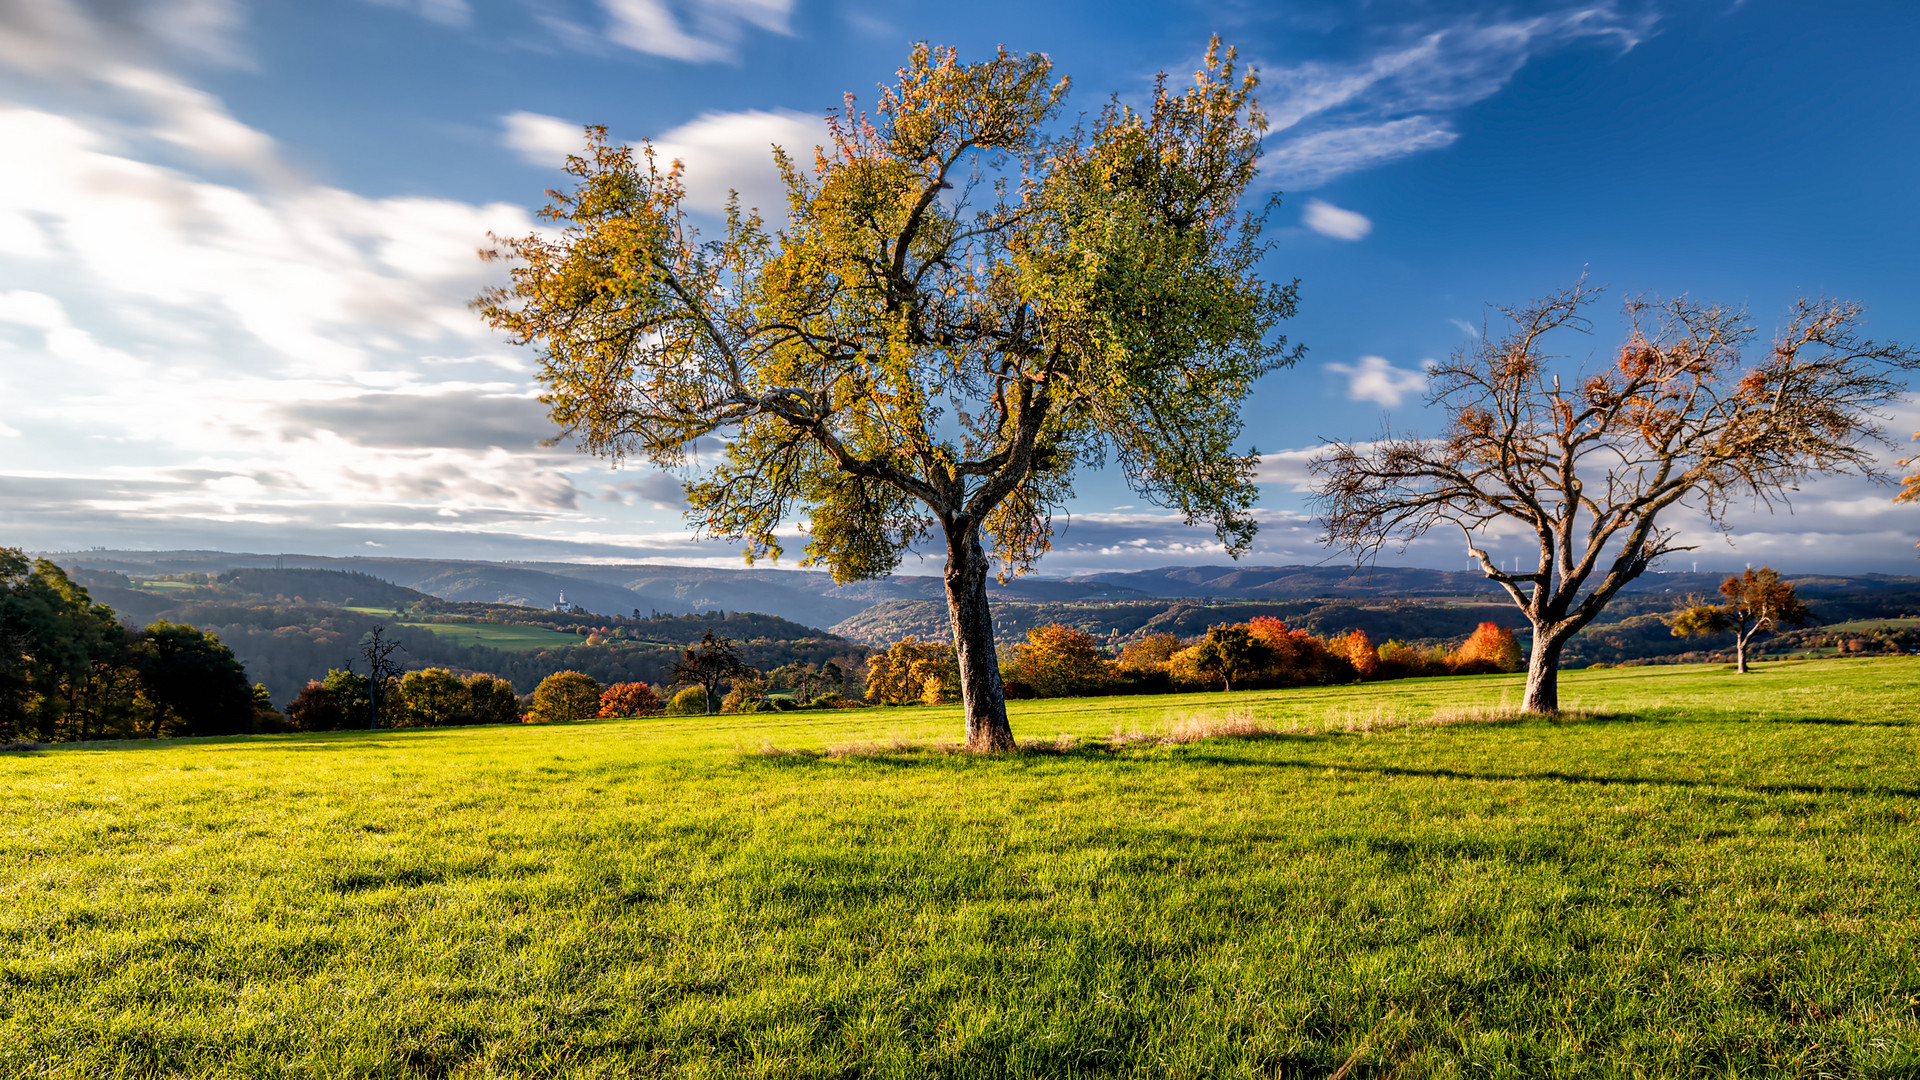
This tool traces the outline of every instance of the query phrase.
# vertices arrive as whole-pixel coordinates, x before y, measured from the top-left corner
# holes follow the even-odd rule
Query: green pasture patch
[[[440,637],[450,638],[463,645],[478,645],[509,651],[525,651],[581,644],[585,640],[581,636],[536,626],[512,624],[403,622],[399,625],[427,630]]]
[[[134,588],[146,591],[164,593],[197,588],[204,588],[204,584],[184,581],[148,579],[132,579],[132,584]]]
[[[61,747],[0,755],[0,1076],[1325,1077],[1347,1065],[1346,1077],[1912,1076],[1920,1073],[1920,660],[1772,662],[1743,677],[1716,665],[1565,673],[1561,695],[1598,719],[1422,726],[1432,712],[1518,701],[1517,677],[1438,679],[1342,688],[1015,703],[1012,725],[1036,750],[986,759],[941,750],[960,736],[957,708],[876,709]],[[1234,715],[1295,732],[1164,745],[1112,737]]]
[[[1819,628],[1825,631],[1860,633],[1889,629],[1896,629],[1920,627],[1920,617],[1906,617],[1902,618],[1863,619],[1827,625]]]

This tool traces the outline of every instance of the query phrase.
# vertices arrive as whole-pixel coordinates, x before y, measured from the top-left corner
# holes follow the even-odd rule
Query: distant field
[[[1820,628],[1823,630],[1839,632],[1870,632],[1875,630],[1920,627],[1920,618],[1886,618],[1860,620],[1831,624]]]
[[[191,582],[144,579],[133,579],[133,587],[143,590],[164,593],[194,588],[204,587]]]
[[[1516,677],[1455,678],[1293,691],[1016,703],[1012,721],[1035,750],[986,759],[927,748],[958,737],[958,710],[915,708],[64,747],[0,758],[0,1076],[1329,1077],[1577,1077],[1920,1076],[1920,659],[1772,662],[1743,677],[1715,665],[1566,673],[1562,697],[1601,719],[1420,726],[1434,711],[1518,700]],[[1164,745],[1113,739],[1229,714],[1296,731]]]
[[[581,644],[585,639],[581,636],[536,626],[491,624],[456,624],[406,622],[398,624],[428,630],[438,636],[454,639],[462,645],[480,645],[503,650],[531,650]]]

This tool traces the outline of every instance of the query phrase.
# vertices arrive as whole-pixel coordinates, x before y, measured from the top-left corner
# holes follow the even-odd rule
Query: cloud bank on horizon
[[[822,104],[886,78],[911,39],[998,40],[999,8],[964,15],[817,7],[788,0],[577,0],[530,6],[462,0],[364,0],[318,15],[231,0],[0,0],[0,139],[12,159],[0,182],[0,491],[9,512],[1,543],[48,550],[103,546],[559,558],[577,556],[735,563],[735,548],[687,536],[674,476],[605,464],[552,444],[527,353],[492,337],[466,304],[500,273],[474,256],[489,234],[523,234],[588,122],[684,164],[694,210],[718,215],[731,188],[750,206],[780,207],[770,146],[803,155],[826,137]],[[1302,469],[1318,439],[1421,424],[1426,362],[1474,332],[1481,299],[1507,298],[1501,246],[1516,228],[1547,238],[1574,226],[1507,192],[1504,212],[1453,216],[1422,194],[1458,171],[1482,167],[1524,189],[1528,146],[1576,99],[1606,98],[1642,76],[1633,64],[1668,40],[1733,36],[1737,17],[1622,2],[1524,4],[1494,19],[1467,5],[1279,5],[1262,20],[1230,6],[1171,15],[1143,4],[1094,45],[1063,29],[1029,47],[1057,48],[1085,109],[1109,89],[1135,94],[1156,69],[1180,70],[1219,23],[1263,73],[1266,190],[1284,192],[1270,274],[1305,277],[1303,324],[1287,331],[1313,348],[1314,367],[1276,375],[1250,411],[1250,436],[1267,454],[1258,563],[1338,560],[1317,543]],[[1702,549],[1804,569],[1906,569],[1916,521],[1877,487],[1851,479],[1811,484],[1792,515],[1746,514],[1727,542],[1702,530]],[[1224,561],[1211,532],[1134,502],[1112,473],[1086,475],[1046,573]],[[355,65],[391,65],[394,44],[426,77],[359,93],[340,82]],[[1760,309],[1817,281],[1729,276]],[[1429,566],[1465,565],[1457,538],[1434,537],[1397,557]],[[1915,211],[1869,204],[1858,212],[1895,241],[1914,234]],[[1484,270],[1458,273],[1459,228],[1489,239]],[[1877,324],[1920,338],[1915,312],[1875,309]],[[1632,115],[1609,137],[1625,157],[1637,140]],[[1088,16],[1068,3],[1056,13],[1064,29]]]

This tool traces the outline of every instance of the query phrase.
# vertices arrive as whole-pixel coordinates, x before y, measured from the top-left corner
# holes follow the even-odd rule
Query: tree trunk
[[[968,749],[977,752],[1010,751],[1016,746],[1008,720],[986,588],[988,564],[977,527],[969,527],[960,535],[949,534],[945,586],[959,670]]]
[[[1742,674],[1748,673],[1748,653],[1749,635],[1737,631],[1735,648],[1737,673]]]
[[[1557,675],[1565,638],[1556,636],[1544,627],[1536,625],[1533,634],[1532,647],[1529,654],[1528,671],[1523,709],[1527,712],[1553,714],[1559,713],[1557,691]]]

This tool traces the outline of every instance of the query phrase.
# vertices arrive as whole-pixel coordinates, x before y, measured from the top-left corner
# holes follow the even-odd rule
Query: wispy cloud
[[[1613,0],[1562,7],[1533,16],[1491,21],[1472,17],[1448,25],[1403,27],[1396,42],[1347,64],[1314,62],[1268,70],[1263,77],[1263,95],[1269,114],[1272,145],[1262,160],[1262,171],[1270,184],[1296,190],[1313,189],[1349,173],[1452,144],[1458,137],[1448,115],[1496,94],[1535,55],[1581,42],[1599,42],[1625,52],[1650,35],[1658,17],[1650,11],[1626,12]]]
[[[472,19],[472,10],[467,0],[366,0],[376,6],[399,8],[413,12],[425,20],[447,26],[460,27],[468,25]]]
[[[1447,321],[1459,329],[1470,338],[1480,338],[1480,328],[1465,320],[1457,318],[1449,318]]]
[[[793,0],[626,0],[599,0],[608,17],[607,36],[611,43],[641,52],[691,62],[723,61],[733,59],[737,45],[749,27],[780,34],[790,34],[789,17]]]
[[[1330,363],[1323,366],[1328,371],[1347,378],[1349,399],[1357,401],[1373,401],[1387,408],[1397,408],[1407,396],[1424,392],[1429,378],[1428,361],[1420,368],[1411,370],[1398,368],[1381,356],[1362,356],[1357,365]]]

